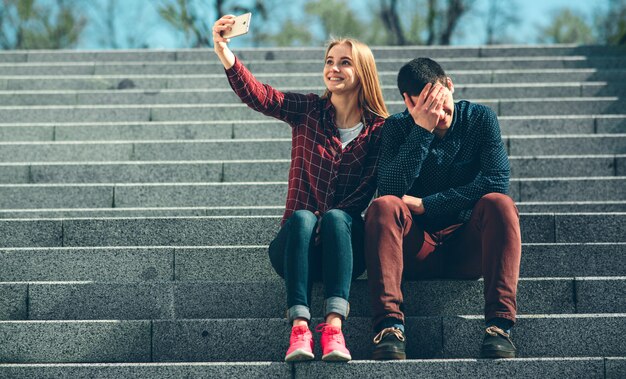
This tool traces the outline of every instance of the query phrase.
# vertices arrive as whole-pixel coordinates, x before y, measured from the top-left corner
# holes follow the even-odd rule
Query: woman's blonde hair
[[[344,43],[351,46],[352,60],[354,64],[357,77],[361,84],[358,90],[358,99],[359,105],[363,110],[367,110],[386,119],[389,114],[384,102],[374,57],[369,47],[355,39],[349,38],[333,38],[329,43],[325,53],[325,58],[327,57],[331,48]],[[322,97],[330,99],[331,93],[327,88]]]

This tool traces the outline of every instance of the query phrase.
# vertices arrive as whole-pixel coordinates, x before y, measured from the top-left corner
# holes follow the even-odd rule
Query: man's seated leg
[[[510,330],[516,319],[516,293],[519,274],[521,254],[521,240],[518,211],[512,199],[508,196],[497,193],[491,193],[482,197],[474,206],[471,218],[450,242],[446,250],[446,276],[456,278],[476,278],[482,275],[484,280],[485,313],[486,329],[481,350],[481,358],[508,358],[516,356],[516,349],[510,337]]]
[[[373,359],[387,360],[392,359],[405,359],[404,315],[401,309],[403,299],[401,288],[403,273],[410,278],[418,277],[423,266],[434,267],[442,265],[432,262],[435,256],[433,244],[425,243],[423,227],[414,222],[411,213],[400,198],[393,196],[383,196],[372,203],[366,215],[365,233],[366,237],[365,250],[368,274],[368,282],[373,315],[373,323],[375,333]]]

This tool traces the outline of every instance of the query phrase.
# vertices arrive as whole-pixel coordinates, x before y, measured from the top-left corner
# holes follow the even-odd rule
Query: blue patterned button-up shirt
[[[468,221],[475,203],[483,196],[490,192],[508,193],[510,168],[505,147],[502,140],[496,114],[488,107],[466,101],[460,101],[455,104],[452,124],[443,138],[439,138],[417,125],[407,110],[391,116],[387,119],[383,128],[381,154],[379,165],[378,182],[379,195],[394,195],[402,198],[404,194],[422,198],[425,212],[422,217],[428,231],[436,231],[451,225]]]

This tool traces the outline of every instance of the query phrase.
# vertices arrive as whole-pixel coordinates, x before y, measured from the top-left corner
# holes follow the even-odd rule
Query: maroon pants
[[[404,321],[404,315],[400,308],[403,301],[401,278],[414,279],[447,278],[474,279],[484,276],[485,320],[497,317],[508,319],[515,323],[516,313],[516,295],[521,255],[521,241],[518,210],[510,197],[497,193],[490,193],[481,198],[474,207],[468,223],[455,225],[434,233],[425,232],[423,226],[414,221],[411,212],[400,198],[393,196],[383,196],[373,201],[366,214],[366,237],[365,250],[374,326],[387,317],[393,317]]]

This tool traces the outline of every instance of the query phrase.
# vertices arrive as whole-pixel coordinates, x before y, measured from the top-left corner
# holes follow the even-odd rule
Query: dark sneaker
[[[372,355],[372,359],[377,360],[402,360],[406,359],[405,347],[406,343],[404,333],[399,329],[391,327],[384,329],[375,336],[373,341],[375,345],[374,350]]]
[[[495,326],[491,326],[486,329],[481,350],[481,358],[516,358],[516,349],[509,335],[501,329]]]

